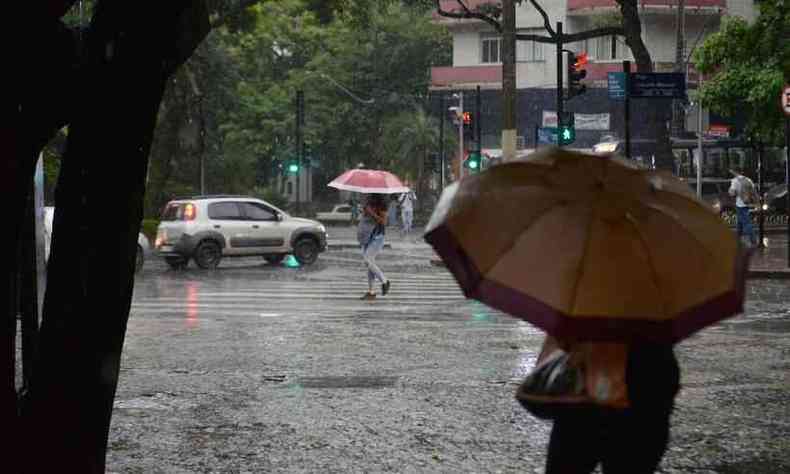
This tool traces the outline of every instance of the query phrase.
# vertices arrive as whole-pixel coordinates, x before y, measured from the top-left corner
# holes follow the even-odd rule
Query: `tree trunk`
[[[133,286],[137,234],[140,228],[148,153],[166,78],[190,53],[207,32],[208,18],[202,1],[179,0],[160,5],[155,17],[140,8],[135,1],[98,2],[86,49],[86,57],[79,83],[79,107],[71,109],[69,135],[56,194],[57,202],[39,351],[29,391],[22,409],[22,425],[26,431],[27,455],[23,472],[104,472],[107,440]]]
[[[623,19],[623,27],[625,34],[626,43],[632,51],[639,72],[653,72],[654,68],[650,54],[641,37],[641,25],[637,5],[637,0],[617,0],[620,5]],[[663,112],[660,107],[647,107],[649,137],[656,141],[656,168],[672,171],[674,163],[674,156],[672,152],[667,128],[664,122]]]
[[[503,110],[502,145],[503,161],[507,162],[515,159],[516,155],[517,118],[516,105],[517,98],[516,81],[516,65],[515,61],[516,49],[516,17],[514,0],[503,0],[502,5],[502,90]],[[474,119],[479,120],[479,116]]]

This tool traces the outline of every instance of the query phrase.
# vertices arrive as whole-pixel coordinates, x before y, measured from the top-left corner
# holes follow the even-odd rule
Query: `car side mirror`
[[[279,223],[280,222],[284,220],[284,216],[283,214],[278,212],[277,214],[276,212],[276,219]]]

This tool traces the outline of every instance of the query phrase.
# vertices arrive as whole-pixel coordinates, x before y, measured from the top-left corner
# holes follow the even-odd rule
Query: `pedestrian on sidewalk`
[[[367,268],[368,284],[368,291],[360,298],[364,300],[372,300],[376,298],[376,294],[374,290],[374,284],[377,279],[382,284],[382,295],[386,295],[390,288],[390,282],[376,263],[374,258],[383,250],[388,214],[387,203],[383,194],[368,194],[358,227],[357,238],[362,250],[363,259]]]
[[[390,195],[387,212],[387,226],[396,227],[398,226],[398,201],[396,195]]]
[[[753,181],[743,174],[743,167],[730,171],[733,176],[729,190],[729,195],[736,197],[736,231],[739,238],[748,237],[749,243],[753,246],[758,245],[758,239],[750,215],[750,208],[759,204],[759,199]]]
[[[601,464],[603,474],[650,474],[656,471],[668,445],[670,430],[670,417],[673,410],[675,397],[679,390],[680,370],[671,344],[640,343],[625,346],[624,380],[625,386],[622,390],[627,394],[627,407],[621,408],[593,404],[588,407],[555,416],[549,441],[546,474],[590,474]],[[596,344],[592,343],[588,367],[605,367],[605,362],[596,360]],[[617,384],[609,383],[599,384],[613,393],[618,392]],[[611,351],[611,343],[608,350],[599,344],[601,354]],[[607,368],[601,374],[616,373]]]
[[[400,195],[399,202],[401,208],[402,226],[402,236],[408,236],[412,229],[413,219],[414,203],[417,199],[415,194],[413,191],[409,191]]]

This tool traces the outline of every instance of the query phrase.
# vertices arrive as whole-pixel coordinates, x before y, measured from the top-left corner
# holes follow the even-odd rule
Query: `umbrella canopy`
[[[348,170],[328,184],[327,186],[342,190],[363,193],[389,194],[404,193],[409,191],[410,189],[402,183],[398,177],[388,171],[363,169],[356,169]]]
[[[748,260],[731,229],[703,202],[697,199],[688,186],[668,173],[640,169],[626,161],[610,156],[592,156],[552,148],[532,154],[526,161],[504,164],[456,182],[445,190],[426,229],[425,239],[431,244],[458,281],[467,297],[473,298],[532,323],[556,337],[595,341],[637,341],[675,342],[720,319],[742,312],[745,268]]]

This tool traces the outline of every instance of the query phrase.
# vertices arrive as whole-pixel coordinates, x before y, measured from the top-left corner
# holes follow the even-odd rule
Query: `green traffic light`
[[[469,168],[472,169],[476,169],[478,168],[478,164],[477,160],[470,160],[469,164]]]
[[[288,171],[291,173],[297,173],[299,170],[299,166],[300,165],[293,163],[288,166]]]
[[[563,139],[566,140],[570,140],[571,136],[571,134],[570,130],[566,128],[566,129],[563,130]]]
[[[573,143],[575,140],[575,129],[570,126],[562,126],[559,131],[558,141],[563,145],[567,145]]]

